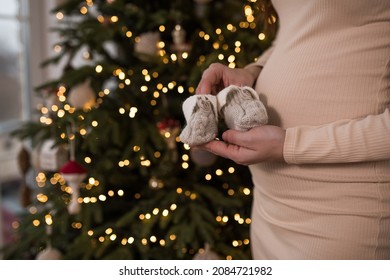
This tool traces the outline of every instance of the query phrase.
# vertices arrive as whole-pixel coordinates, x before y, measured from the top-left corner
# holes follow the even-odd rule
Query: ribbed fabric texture
[[[298,0],[294,1],[274,0],[274,5],[280,18],[280,28],[273,46],[260,57],[254,65],[264,66],[255,86],[268,111],[270,124],[281,126],[286,129],[286,139],[284,147],[284,156],[286,163],[261,163],[250,167],[255,185],[251,232],[253,256],[258,259],[390,259],[390,0]]]

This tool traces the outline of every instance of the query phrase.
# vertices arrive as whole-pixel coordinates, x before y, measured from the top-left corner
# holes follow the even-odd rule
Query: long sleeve
[[[385,112],[379,115],[371,115],[359,120],[343,120],[320,126],[299,126],[287,129],[284,150],[284,155],[286,162],[293,164],[320,163],[341,163],[352,162],[373,161],[390,159],[390,112],[387,108]]]

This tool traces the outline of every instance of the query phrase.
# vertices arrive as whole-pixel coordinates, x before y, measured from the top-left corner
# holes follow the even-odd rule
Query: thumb
[[[230,129],[230,130],[225,131],[222,135],[222,139],[226,142],[230,144],[233,144],[238,146],[245,147],[246,146],[248,137],[246,132],[235,130]]]

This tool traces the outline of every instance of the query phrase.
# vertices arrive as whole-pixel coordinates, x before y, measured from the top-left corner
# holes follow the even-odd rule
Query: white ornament
[[[172,36],[174,44],[178,46],[185,44],[186,35],[186,31],[183,29],[181,25],[177,24],[172,32]]]
[[[38,171],[47,171],[54,172],[58,171],[61,166],[68,160],[67,150],[62,146],[56,145],[54,139],[46,139],[41,145],[34,149],[31,156],[32,156],[31,162],[33,167]]]
[[[72,88],[67,99],[70,104],[71,105],[77,109],[86,109],[90,108],[94,105],[96,101],[96,97],[95,93],[91,87],[90,84],[90,80],[88,79],[85,81],[77,85]]]
[[[36,259],[37,260],[60,260],[62,259],[62,255],[60,251],[50,246],[49,246],[37,254]]]
[[[158,49],[158,44],[160,40],[160,33],[158,32],[146,32],[148,33],[144,33],[139,36],[139,39],[135,45],[135,52],[142,54],[148,55],[150,56],[157,55]]]
[[[204,250],[200,250],[193,258],[193,260],[221,260],[221,258],[216,252],[212,251],[209,244],[207,243],[205,244],[205,248]]]

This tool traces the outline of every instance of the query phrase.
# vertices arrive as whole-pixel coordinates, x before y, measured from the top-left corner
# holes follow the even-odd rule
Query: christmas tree
[[[252,184],[248,168],[181,143],[178,136],[185,123],[181,106],[184,100],[194,93],[203,71],[214,61],[234,67],[241,67],[253,61],[269,46],[272,39],[262,33],[263,26],[254,20],[260,11],[255,0],[182,0],[178,1],[160,0],[66,0],[53,11],[59,24],[53,31],[59,35],[60,40],[54,47],[56,55],[44,62],[43,66],[58,64],[63,68],[61,77],[39,86],[36,91],[43,98],[37,112],[37,119],[25,124],[13,134],[25,141],[30,141],[33,149],[30,158],[25,156],[36,173],[34,194],[15,229],[16,243],[4,249],[6,259],[58,258],[69,259],[183,259],[218,257],[222,259],[251,259],[249,234]]]

